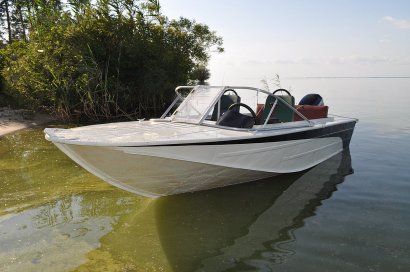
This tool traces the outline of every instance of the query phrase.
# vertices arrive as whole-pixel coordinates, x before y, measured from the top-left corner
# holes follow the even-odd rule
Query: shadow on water
[[[351,166],[350,152],[348,150],[305,172],[282,176],[227,188],[174,196],[159,199],[156,204],[156,218],[160,240],[170,265],[176,271],[218,271],[252,269],[262,269],[282,262],[291,252],[281,249],[281,244],[294,240],[293,231],[303,226],[304,219],[314,215],[315,209],[336,190],[336,185],[343,182],[345,176],[353,173]]]

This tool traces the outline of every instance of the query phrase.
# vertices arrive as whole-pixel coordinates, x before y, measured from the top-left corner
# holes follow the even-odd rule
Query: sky
[[[389,0],[383,1],[371,0],[309,0],[302,1],[292,0],[281,1],[255,0],[251,1],[217,0],[198,1],[188,0],[160,0],[163,14],[173,19],[185,17],[207,25],[223,38],[225,52],[221,54],[213,53],[208,66],[211,72],[211,84],[231,85],[259,82],[263,78],[272,78],[276,73],[283,77],[317,77],[336,76],[340,77],[395,76],[410,76],[410,1]]]

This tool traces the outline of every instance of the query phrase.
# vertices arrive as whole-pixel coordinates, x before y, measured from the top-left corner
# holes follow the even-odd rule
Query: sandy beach
[[[35,113],[27,110],[23,110],[19,109],[20,110],[11,109],[6,107],[4,108],[0,108],[0,137],[13,132],[26,128],[47,123],[53,120],[49,115],[41,113]]]

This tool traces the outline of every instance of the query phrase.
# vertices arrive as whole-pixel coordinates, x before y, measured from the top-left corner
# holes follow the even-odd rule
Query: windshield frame
[[[269,125],[265,122],[261,127],[248,129],[249,128],[237,128],[222,126],[210,123],[205,121],[210,112],[215,106],[221,98],[225,91],[231,89],[237,89],[253,91],[260,92],[265,94],[269,96],[275,97],[277,101],[281,101],[294,112],[302,118],[305,124],[299,127],[311,126],[315,123],[308,119],[302,114],[280,97],[260,88],[240,86],[219,86],[199,85],[196,86],[180,86],[175,89],[177,96],[173,102],[163,114],[160,119],[166,119],[169,121],[180,123],[187,123],[194,124],[203,125],[231,130],[240,131],[270,130],[274,128],[270,126],[278,126],[276,125]],[[208,89],[213,88],[218,88],[219,92],[215,95],[213,100],[209,101],[208,106],[204,110],[200,117],[193,120],[189,120],[188,118],[175,118],[175,116],[179,110],[186,104],[188,100],[197,88],[204,88]],[[180,99],[182,102],[176,110],[172,114],[169,118],[165,116],[171,111],[171,109]],[[178,92],[182,89],[192,89],[188,95],[185,98]],[[269,118],[273,111],[273,110],[270,111]]]
[[[171,121],[178,122],[197,124],[202,124],[211,110],[221,97],[227,86],[213,86],[199,85],[195,86],[189,94],[172,114],[170,117]],[[197,111],[199,113],[197,117],[179,117],[177,114],[187,109],[188,103],[193,102],[199,98],[195,97],[196,92],[201,91],[209,92],[209,89],[217,89],[214,95],[210,97],[210,99],[207,104],[204,108],[199,110],[191,106],[193,110]]]

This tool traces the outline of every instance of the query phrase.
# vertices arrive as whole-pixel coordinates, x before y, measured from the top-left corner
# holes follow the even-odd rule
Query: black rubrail
[[[343,148],[347,148],[349,145],[356,122],[357,121],[351,121],[351,122],[320,128],[305,131],[286,134],[263,137],[243,139],[222,141],[191,143],[172,144],[152,145],[155,146],[185,146],[208,145],[219,145],[242,144],[257,143],[276,142],[308,139],[330,137],[340,137],[343,142]],[[141,146],[130,146],[133,147],[143,147]]]

